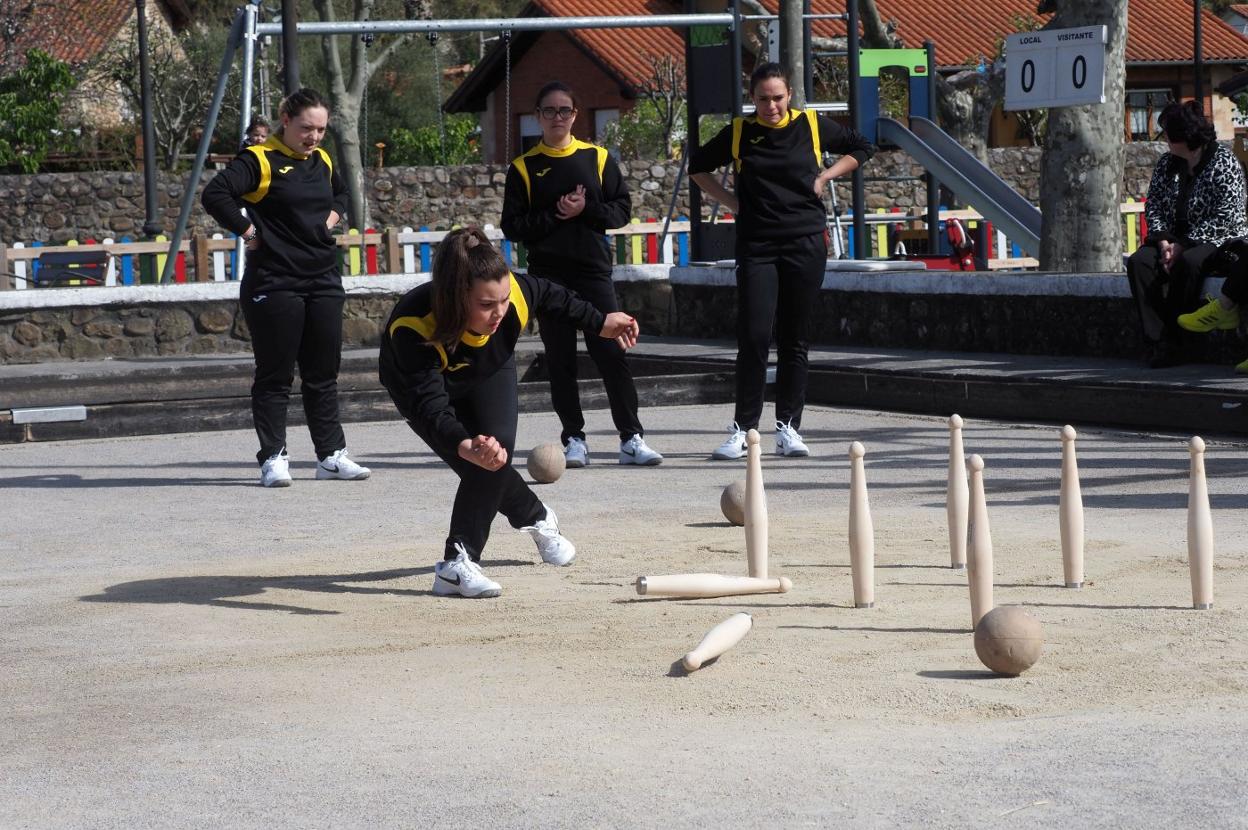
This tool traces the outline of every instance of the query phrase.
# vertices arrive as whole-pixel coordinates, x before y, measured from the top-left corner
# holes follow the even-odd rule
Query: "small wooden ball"
[[[1010,606],[998,606],[982,617],[974,631],[974,647],[979,658],[986,667],[997,673],[1010,676],[1017,676],[1032,666],[1040,658],[1043,642],[1043,630],[1038,620],[1023,608]]]
[[[538,483],[552,483],[560,478],[566,467],[563,447],[556,443],[545,443],[537,446],[528,455],[526,466],[527,471],[534,481]]]
[[[735,526],[743,526],[745,522],[745,514],[744,510],[746,483],[743,479],[731,483],[721,492],[720,504],[721,510],[726,519]]]

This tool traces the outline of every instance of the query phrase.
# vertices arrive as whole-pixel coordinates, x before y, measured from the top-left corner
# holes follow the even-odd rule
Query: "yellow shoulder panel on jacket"
[[[271,167],[263,145],[252,145],[247,147],[246,151],[252,152],[257,158],[260,170],[260,180],[256,190],[241,196],[245,200],[252,203],[260,202],[267,194],[271,183]]]
[[[447,353],[442,345],[432,340],[432,336],[436,325],[432,312],[422,317],[408,316],[398,318],[390,325],[388,333],[392,338],[398,328],[408,328],[418,333],[424,339],[432,345],[438,353],[443,371],[446,370],[449,364]]]
[[[518,317],[521,330],[527,325],[529,319],[530,313],[527,300],[524,295],[517,278],[512,273],[511,277],[510,300],[512,305],[515,309]]]

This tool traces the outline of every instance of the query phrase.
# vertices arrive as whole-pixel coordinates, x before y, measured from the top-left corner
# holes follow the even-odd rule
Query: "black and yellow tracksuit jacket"
[[[536,146],[513,161],[507,172],[501,222],[501,228],[508,239],[526,245],[529,267],[538,273],[573,274],[610,274],[613,260],[604,231],[625,225],[630,221],[631,199],[617,164],[604,148],[575,139],[566,148],[554,149],[540,142]],[[584,186],[586,203],[582,214],[567,220],[557,218],[557,204],[560,198],[574,190],[578,184]]]
[[[583,330],[597,336],[605,322],[605,316],[574,293],[547,280],[524,274],[511,274],[510,308],[494,333],[480,336],[466,331],[451,351],[430,340],[437,324],[432,311],[432,286],[428,282],[406,293],[394,307],[382,336],[379,360],[379,375],[401,414],[424,434],[434,434],[450,448],[471,437],[456,417],[452,402],[505,365],[513,356],[517,340],[532,315],[549,312],[571,320]]]
[[[742,241],[794,238],[822,232],[826,226],[826,210],[822,198],[814,192],[814,178],[824,169],[823,152],[854,156],[862,165],[874,154],[876,148],[860,134],[810,110],[790,109],[783,121],[774,127],[755,118],[737,118],[693,154],[689,167],[690,174],[712,172],[732,162],[736,176],[736,193],[739,204],[736,226],[737,240]]]
[[[263,281],[266,288],[297,287],[309,280],[323,279],[337,268],[337,248],[325,222],[333,210],[345,216],[349,195],[327,152],[319,147],[310,154],[293,151],[274,134],[264,144],[247,147],[206,185],[202,198],[203,207],[221,226],[240,236],[253,223],[259,234],[260,248],[247,255],[247,279]],[[246,217],[239,210],[246,207]]]

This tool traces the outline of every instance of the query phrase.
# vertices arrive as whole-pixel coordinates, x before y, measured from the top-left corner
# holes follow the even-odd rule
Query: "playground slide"
[[[929,119],[915,116],[910,118],[910,129],[892,118],[881,118],[876,121],[880,141],[898,146],[958,194],[959,201],[968,203],[1031,256],[1038,256],[1041,230],[1041,212]]]

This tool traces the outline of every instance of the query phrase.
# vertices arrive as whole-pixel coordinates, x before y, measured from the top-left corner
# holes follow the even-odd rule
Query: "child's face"
[[[487,335],[494,333],[509,309],[510,303],[511,280],[510,275],[505,275],[497,280],[483,280],[474,282],[467,298],[467,329],[474,334]]]

